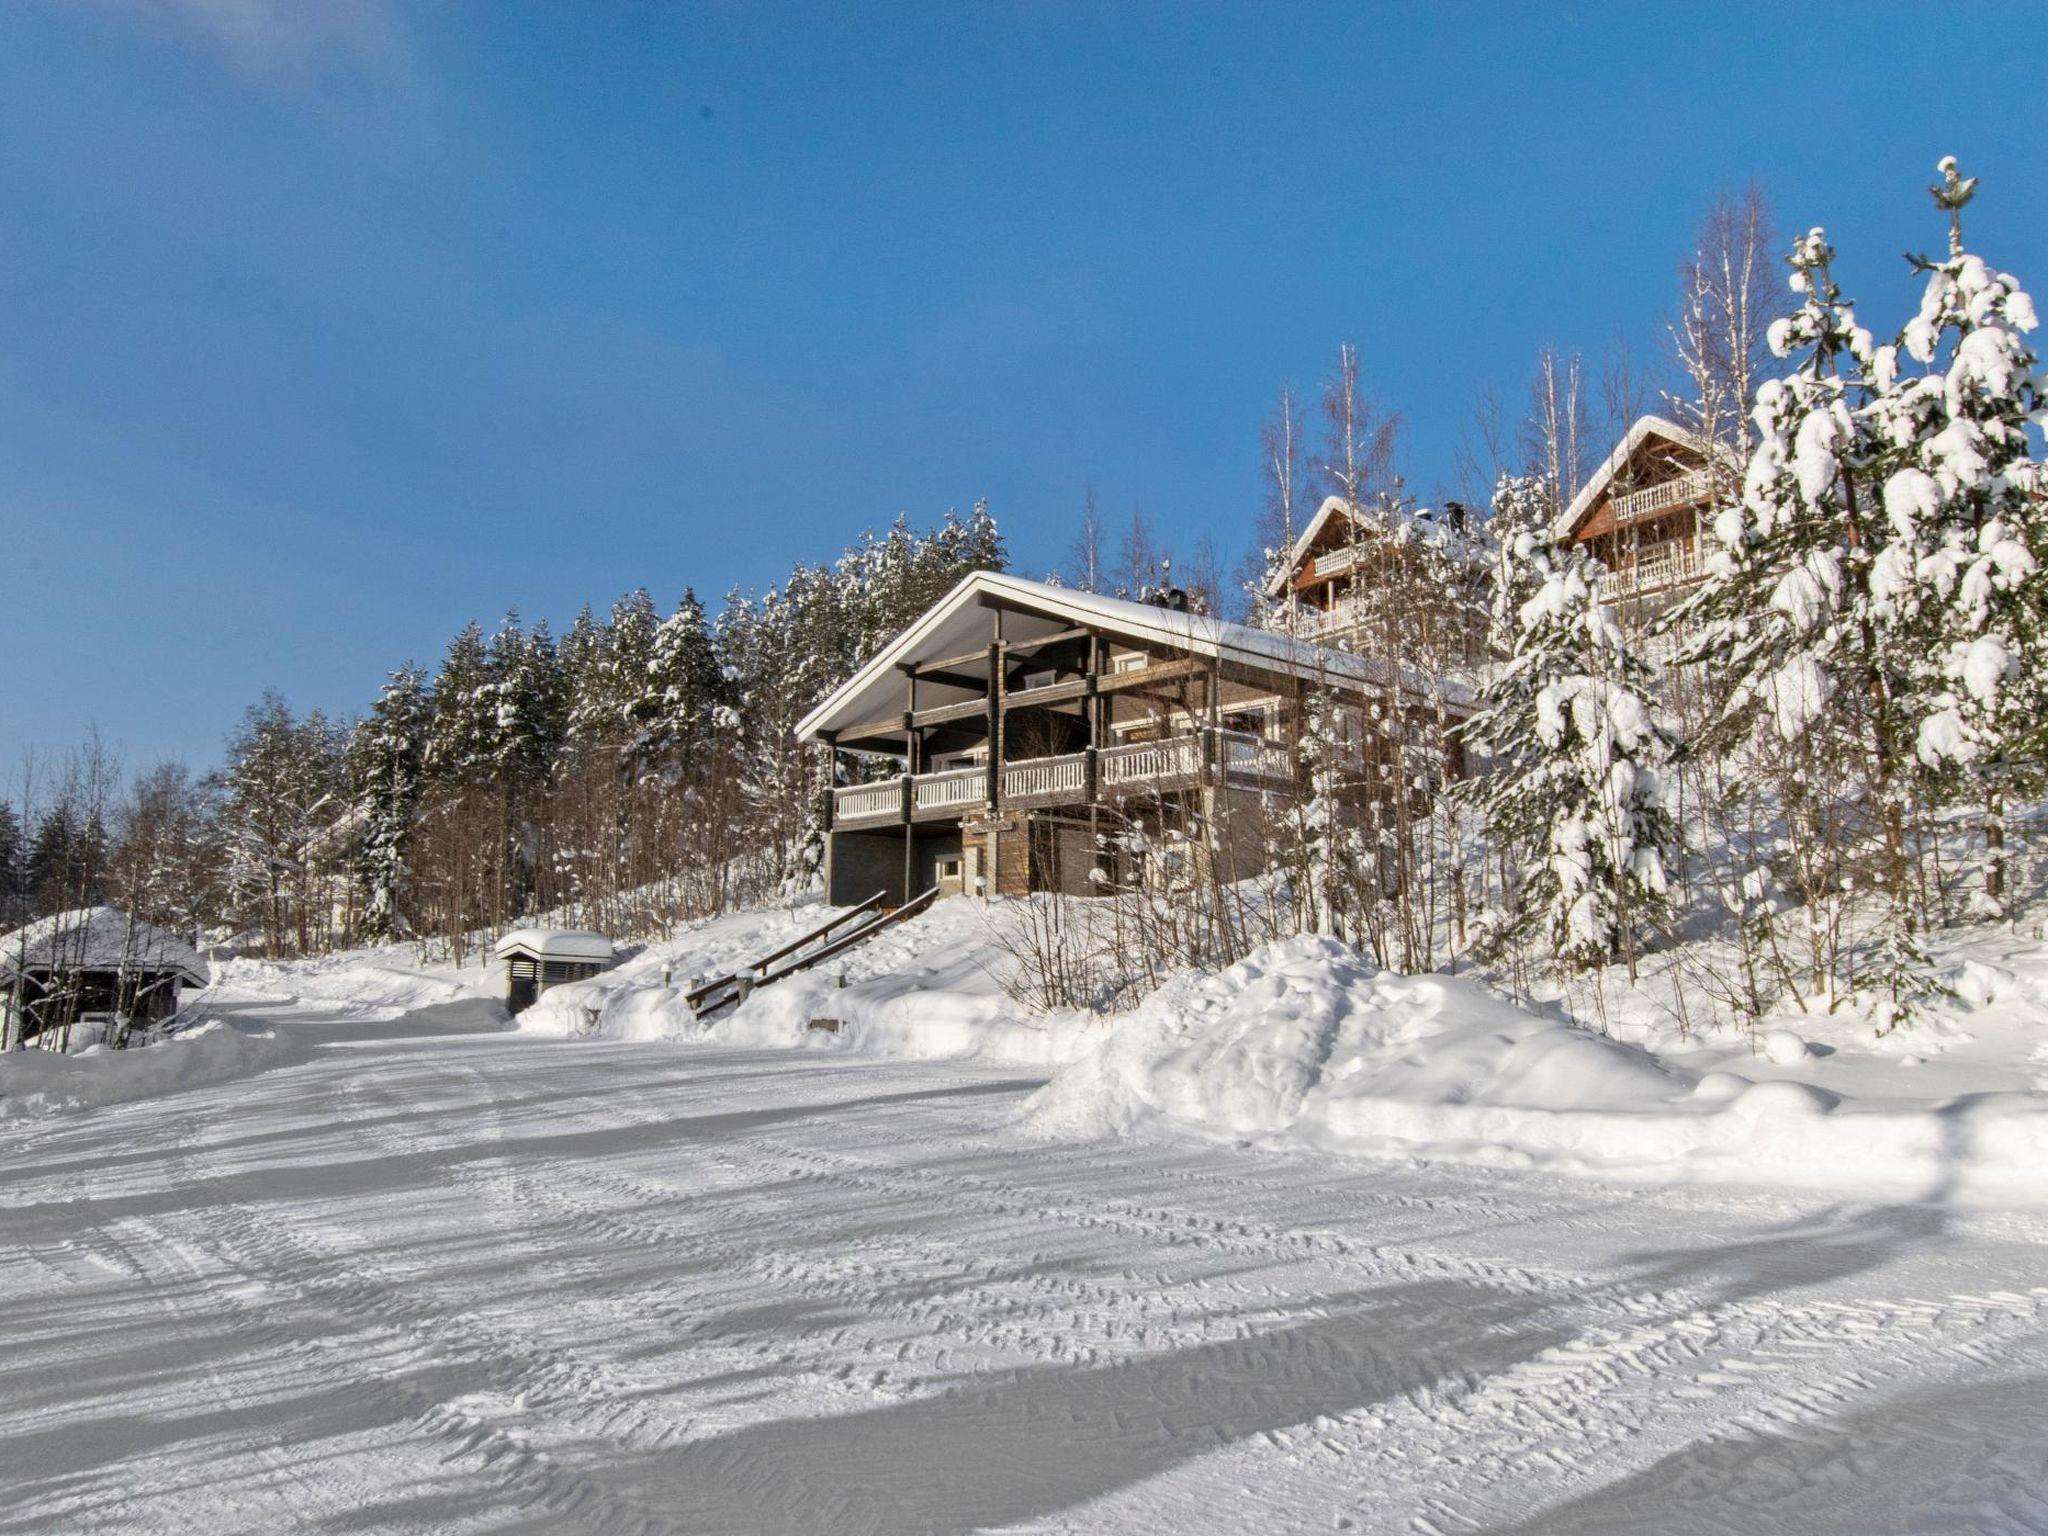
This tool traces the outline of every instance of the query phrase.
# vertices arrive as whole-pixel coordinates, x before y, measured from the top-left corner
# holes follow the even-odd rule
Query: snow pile
[[[405,968],[395,962],[406,946],[390,946],[383,950],[361,951],[284,963],[244,959],[216,962],[216,984],[247,994],[283,1000],[305,1000],[348,1011],[384,1015],[485,995],[502,996],[502,988],[483,988],[455,976]]]
[[[97,1046],[75,1054],[31,1049],[0,1053],[0,1119],[42,1115],[133,1101],[244,1076],[273,1063],[291,1047],[273,1030],[243,1030],[217,1018],[152,1046],[116,1051]]]
[[[1004,920],[1005,909],[962,897],[936,903],[930,910],[818,966],[763,987],[742,1004],[699,1021],[683,999],[693,980],[736,973],[830,919],[834,909],[818,905],[737,913],[697,924],[602,976],[548,990],[518,1021],[523,1031],[615,1039],[697,1038],[730,1045],[847,1050],[932,1059],[977,1058],[1028,1066],[1051,1066],[1079,1058],[1104,1036],[1101,1022],[1077,1017],[1028,1018],[1004,991],[1001,972],[1009,964],[993,925]]]
[[[1265,948],[1218,975],[1172,982],[1130,1015],[1100,1049],[1062,1072],[1028,1106],[1031,1125],[1047,1134],[1103,1135],[1162,1121],[1220,1136],[1300,1143],[1374,1154],[1548,1169],[1654,1182],[1736,1182],[1906,1198],[1968,1194],[2027,1203],[2048,1202],[2048,1094],[1997,1091],[1938,1101],[1854,1101],[1797,1080],[1757,1081],[1732,1070],[1689,1073],[1642,1050],[1525,1012],[1464,979],[1384,973],[1335,940],[1304,936]]]
[[[1006,991],[1002,976],[1014,962],[1004,951],[996,928],[1017,910],[1009,902],[985,906],[971,897],[956,897],[810,971],[797,974],[755,993],[744,1005],[714,1023],[713,1032],[723,1043],[782,1046],[799,1039],[815,1047],[858,1050],[897,1056],[947,1059],[974,1058],[1020,1066],[1052,1067],[1081,1058],[1105,1037],[1103,1021],[1071,1014],[1031,1017]]]
[[[693,1031],[698,1025],[683,997],[697,982],[731,973],[825,922],[832,914],[830,907],[810,906],[752,909],[684,925],[669,939],[650,943],[630,960],[587,981],[553,986],[517,1018],[519,1028],[526,1033],[586,1036],[618,1040],[659,1039]]]

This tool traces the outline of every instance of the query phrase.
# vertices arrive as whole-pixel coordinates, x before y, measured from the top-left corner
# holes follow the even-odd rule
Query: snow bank
[[[1541,1168],[1643,1181],[1749,1183],[1891,1199],[1970,1195],[2005,1201],[2048,1204],[2048,1095],[2023,1092],[1971,1094],[1937,1102],[1856,1102],[1801,1081],[1757,1082],[1732,1070],[1692,1074],[1633,1047],[1527,1013],[1464,979],[1386,974],[1336,941],[1304,936],[1262,950],[1223,973],[1172,982],[1129,1015],[1098,1050],[1064,1070],[1027,1107],[1028,1122],[1046,1135],[1118,1133],[1161,1121],[1213,1134],[1404,1157]]]
[[[406,1030],[466,1033],[507,1027],[497,994],[458,976],[405,969],[396,963],[410,946],[390,947],[285,963],[236,959],[214,963],[214,985],[187,1004],[185,1017],[199,1021],[151,1044],[115,1051],[99,1046],[68,1052],[29,1050],[0,1053],[0,1117],[40,1115],[134,1101],[245,1076],[304,1059],[324,1045],[381,1038],[374,1025],[407,1017]]]
[[[0,1052],[0,1118],[35,1116],[133,1101],[243,1076],[274,1063],[290,1046],[273,1031],[247,1031],[217,1019],[148,1047],[114,1051],[99,1046],[73,1054],[39,1050]]]
[[[812,906],[754,909],[685,925],[667,940],[650,943],[629,961],[586,981],[553,986],[517,1018],[521,1032],[551,1035],[576,1035],[618,1040],[660,1039],[694,1031],[698,1026],[683,998],[696,981],[730,973],[827,920],[831,908]]]
[[[1101,1022],[1075,1017],[1032,1020],[1007,996],[1001,970],[1009,963],[990,925],[1002,920],[1003,908],[955,897],[816,968],[776,982],[708,1021],[697,1020],[683,1000],[691,979],[732,973],[830,919],[834,909],[819,906],[738,913],[696,925],[601,977],[551,989],[518,1021],[524,1031],[615,1039],[697,1038],[730,1045],[851,1051],[937,1059],[975,1058],[1015,1065],[1049,1067],[1079,1058],[1105,1036]],[[666,965],[671,984],[660,983]]]
[[[352,1012],[371,1013],[399,1012],[486,995],[478,986],[449,976],[381,964],[359,952],[348,955],[284,963],[237,959],[216,963],[215,984],[240,992],[284,1000],[306,1000]]]
[[[1105,1038],[1105,1023],[1071,1014],[1032,1018],[1010,997],[1003,983],[1004,969],[1014,963],[999,944],[993,925],[1007,918],[1006,908],[958,896],[935,904],[930,911],[855,948],[843,957],[765,988],[711,1028],[719,1039],[733,1044],[774,1045],[800,1040],[814,1048],[849,1049],[898,1056],[947,1059],[974,1058],[1011,1065],[1048,1068],[1079,1059]]]

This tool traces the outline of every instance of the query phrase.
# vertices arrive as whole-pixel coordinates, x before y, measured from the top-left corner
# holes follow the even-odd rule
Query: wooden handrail
[[[856,906],[846,909],[825,924],[755,962],[751,969],[762,971],[775,962],[820,939],[850,920],[879,906],[886,893],[879,891]]]
[[[918,915],[935,901],[939,893],[936,885],[894,910],[878,909],[885,894],[880,892],[856,907],[847,909],[828,923],[738,972],[709,981],[684,997],[695,1015],[704,1014],[740,1000],[743,978],[751,973],[753,987],[767,985],[809,968],[860,943],[884,929]],[[773,962],[800,951],[852,919],[865,915],[866,920],[818,948],[771,972]]]
[[[845,910],[820,927],[810,931],[749,967],[748,970],[761,971],[774,962],[822,938],[846,922],[877,907],[886,894],[879,891],[859,905]],[[727,987],[736,987],[739,978],[738,973],[729,973],[705,982],[684,996],[685,1003],[695,1012],[702,1010],[703,1002],[711,993]]]
[[[918,915],[932,904],[938,896],[938,889],[935,885],[895,910],[879,914],[871,921],[831,942],[815,953],[803,957],[773,974],[763,974],[757,985],[766,985],[807,969],[864,941],[884,929],[898,924]]]

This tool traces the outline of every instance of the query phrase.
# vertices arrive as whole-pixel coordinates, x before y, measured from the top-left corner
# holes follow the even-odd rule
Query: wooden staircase
[[[697,1018],[705,1018],[720,1009],[738,1004],[759,987],[769,985],[848,951],[885,930],[922,913],[936,900],[939,891],[934,886],[896,908],[883,908],[884,894],[880,892],[738,971],[703,982],[683,999]]]

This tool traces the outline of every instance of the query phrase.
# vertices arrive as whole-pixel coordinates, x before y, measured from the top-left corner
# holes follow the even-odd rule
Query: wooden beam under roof
[[[945,671],[972,663],[986,663],[988,651],[986,646],[973,652],[917,664],[915,670],[921,679],[957,682],[966,685],[961,679],[944,677]],[[1027,641],[1005,641],[1005,650],[1012,655],[1027,653],[1059,644],[1087,638],[1091,631],[1083,627],[1065,630]],[[986,687],[986,678],[974,678],[974,686]]]

